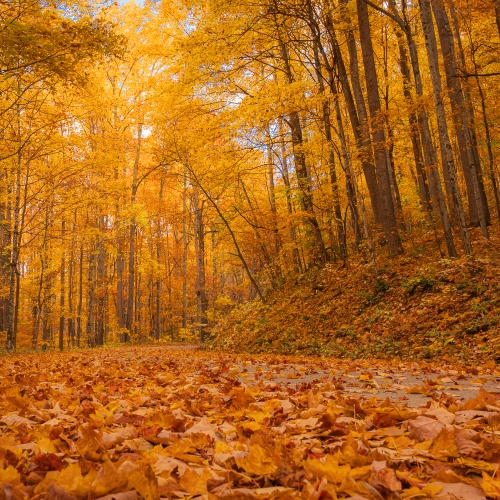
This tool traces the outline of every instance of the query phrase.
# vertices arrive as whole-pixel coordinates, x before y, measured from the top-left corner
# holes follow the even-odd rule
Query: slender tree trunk
[[[68,347],[75,345],[75,327],[73,305],[74,281],[74,250],[72,245],[70,256],[68,274]],[[75,229],[73,226],[73,234]]]
[[[14,202],[12,211],[13,215],[13,229],[11,235],[10,270],[9,275],[9,290],[8,301],[9,307],[8,314],[6,350],[11,351],[16,350],[16,337],[15,332],[18,326],[15,324],[16,296],[16,288],[20,247],[20,214],[21,192],[21,167],[22,159],[20,150],[17,155],[16,166],[13,173],[14,181],[15,185],[14,190]]]
[[[182,300],[183,313],[182,314],[182,328],[187,329],[187,269],[188,247],[189,244],[187,232],[187,167],[184,168],[183,187],[183,217],[182,230],[183,252],[183,265],[182,269],[183,277]]]
[[[425,211],[431,211],[430,196],[428,182],[424,168],[424,161],[420,137],[418,127],[418,120],[415,111],[410,111],[409,116],[410,131],[412,144],[413,153],[417,175],[419,193],[422,206]],[[410,90],[411,80],[408,62],[408,58],[401,31],[396,30],[398,45],[400,69],[403,80],[403,90],[405,98],[409,105],[411,110],[413,110],[415,106]]]
[[[382,119],[377,77],[369,22],[367,6],[364,0],[357,0],[359,28],[368,99],[371,120],[372,138],[373,143],[381,212],[383,219],[383,226],[388,245],[389,256],[393,257],[404,252],[397,228],[396,216],[392,199],[390,179],[386,161],[385,147],[386,143],[383,120]]]
[[[450,181],[449,185],[452,197],[453,207],[456,214],[463,247],[465,254],[472,254],[472,248],[463,209],[462,200],[457,180],[452,148],[449,136],[446,120],[444,104],[442,98],[442,87],[439,69],[437,51],[437,46],[429,1],[427,0],[419,0],[421,21],[424,33],[427,53],[433,87],[434,99],[438,124],[438,129],[442,155],[444,160],[443,167]]]
[[[205,260],[204,223],[203,225],[203,201],[200,200],[199,189],[195,187],[194,194],[194,214],[195,216],[194,227],[196,247],[196,258],[197,270],[196,285],[197,289],[196,293],[197,299],[197,321],[199,332],[199,340],[201,343],[205,342],[207,334],[206,328],[207,326],[207,315],[208,303],[206,291]]]
[[[105,337],[106,309],[106,251],[101,236],[99,236],[98,243],[97,266],[97,288],[98,292],[97,307],[97,321],[96,344],[100,346],[104,345]],[[105,223],[104,218],[101,218],[101,227],[103,230]]]
[[[489,237],[487,225],[489,216],[488,206],[483,203],[485,196],[481,196],[481,190],[482,184],[479,183],[478,170],[472,149],[471,136],[469,129],[469,120],[459,78],[457,78],[458,68],[455,52],[453,37],[447,14],[443,4],[442,0],[435,0],[431,4],[434,12],[443,56],[446,79],[452,111],[452,121],[454,125],[463,172],[466,182],[469,205],[469,219],[471,224],[480,225],[484,237]]]
[[[267,143],[267,151],[268,167],[267,171],[268,179],[268,184],[269,200],[271,212],[271,221],[274,240],[274,252],[275,256],[274,263],[274,273],[281,281],[282,275],[280,260],[282,243],[281,242],[278,226],[278,218],[275,187],[275,172],[274,174],[275,167],[273,157],[272,137],[269,125],[266,127]]]
[[[191,176],[196,184],[216,211],[222,221],[226,227],[231,237],[238,257],[242,264],[246,275],[254,289],[260,300],[265,303],[264,297],[252,273],[248,264],[241,251],[239,244],[228,220],[221,211],[219,206],[209,193],[203,186],[192,169],[190,169]]]
[[[127,342],[127,337],[124,331],[125,325],[124,311],[123,288],[123,278],[124,262],[121,238],[118,235],[118,250],[116,262],[117,282],[117,312],[118,324],[120,332],[120,342]]]
[[[79,266],[79,291],[77,311],[77,329],[76,334],[77,346],[80,347],[82,327],[82,321],[83,299],[83,261],[84,257],[83,246],[82,242],[80,247]]]
[[[37,299],[36,301],[34,317],[34,329],[32,339],[32,348],[35,349],[38,347],[38,342],[39,332],[42,314],[42,309],[43,305],[42,298],[44,279],[45,264],[44,251],[39,252],[40,264],[40,273],[38,281]]]
[[[298,112],[294,110],[288,114],[287,122],[290,128],[293,148],[293,152],[297,182],[299,190],[299,200],[301,208],[306,215],[306,220],[316,244],[315,250],[313,254],[313,259],[317,260],[321,263],[325,263],[327,259],[326,250],[323,239],[320,226],[314,212],[314,208],[310,177],[308,171],[306,164],[306,158],[303,149],[303,140],[302,129]],[[294,80],[290,64],[287,48],[284,42],[280,40],[281,55],[288,84],[292,84]]]
[[[352,190],[354,195],[354,199],[351,203],[351,210],[356,221],[355,229],[359,231],[357,220],[359,217],[357,207],[359,206],[365,239],[366,245],[370,254],[374,268],[375,274],[378,274],[378,270],[375,251],[368,228],[368,222],[362,198],[359,192],[355,175],[349,155],[342,117],[338,97],[338,92],[334,79],[330,76],[330,85],[334,96],[334,106],[337,124],[338,133],[342,150],[343,169],[346,174],[348,185],[352,186]],[[359,203],[354,203],[356,201]]]
[[[295,274],[302,272],[303,269],[298,248],[295,224],[293,220],[293,212],[294,214],[292,195],[287,156],[284,139],[283,125],[281,119],[278,122],[280,138],[279,144],[280,148],[283,180],[286,190],[286,194],[287,210],[290,222],[289,227],[289,237],[292,248],[291,254],[293,266],[293,270]]]
[[[323,97],[322,102],[322,115],[325,137],[327,141],[327,149],[328,167],[332,189],[333,213],[337,230],[337,243],[339,256],[344,261],[347,257],[347,250],[344,232],[344,229],[337,176],[335,165],[335,155],[333,147],[332,128],[330,117],[330,106],[325,91],[325,84],[319,52],[321,43],[319,28],[315,19],[311,0],[308,1],[309,22],[313,39],[313,45],[314,65],[320,93]]]
[[[59,302],[60,310],[59,333],[59,350],[62,351],[64,350],[64,340],[65,318],[65,313],[64,309],[65,303],[65,269],[66,263],[65,254],[63,250],[61,263],[60,278],[60,298]],[[64,246],[65,230],[65,222],[63,219],[61,227],[61,241]]]
[[[388,32],[387,27],[384,27],[382,32],[383,38],[383,67],[385,86],[383,97],[385,108],[384,121],[388,142],[386,149],[386,161],[391,187],[392,198],[398,224],[401,230],[406,230],[404,219],[402,203],[399,188],[393,152],[394,148],[394,142],[393,131],[389,119],[389,105],[390,93],[388,62]]]
[[[125,341],[128,341],[132,332],[134,321],[134,298],[135,270],[135,248],[136,226],[135,218],[133,216],[129,228],[129,249],[128,272],[128,288],[127,305],[126,328],[127,331]],[[142,123],[139,123],[137,127],[137,139],[136,152],[133,169],[131,193],[131,203],[135,204],[138,185],[138,171],[140,159],[140,155],[142,136]]]
[[[363,170],[370,197],[374,217],[377,224],[382,225],[383,219],[380,204],[380,196],[377,181],[377,176],[374,161],[371,141],[369,133],[368,116],[362,89],[359,69],[360,65],[358,57],[356,40],[352,29],[348,28],[346,32],[346,39],[349,56],[349,76],[348,76],[342,54],[338,42],[331,17],[328,12],[324,21],[331,38],[334,53],[350,119],[359,154],[361,158]],[[346,7],[343,14],[347,24],[351,26],[351,19]],[[341,4],[347,6],[349,0],[340,0]]]
[[[96,281],[97,278],[96,273],[96,251],[93,244],[90,251],[88,270],[87,287],[87,322],[86,326],[87,344],[90,347],[95,347],[96,343],[95,326],[95,309]]]
[[[163,176],[160,182],[159,203],[159,212],[157,222],[156,249],[156,256],[158,267],[158,276],[155,285],[156,290],[155,305],[155,322],[154,327],[155,337],[156,341],[160,340],[162,328],[161,323],[162,281],[160,273],[161,265],[161,239],[162,235],[161,212],[163,195],[164,181]],[[167,241],[167,247],[168,245],[168,239]]]

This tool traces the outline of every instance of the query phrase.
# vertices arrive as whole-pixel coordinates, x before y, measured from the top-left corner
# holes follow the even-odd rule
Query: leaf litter
[[[234,355],[146,346],[63,353],[3,357],[0,384],[0,500],[18,500],[32,498],[52,500],[105,499],[127,500],[168,498],[283,499],[289,498],[370,500],[391,499],[500,499],[500,394],[494,390],[500,373],[493,363],[478,368],[438,367],[428,364],[336,360],[275,356]],[[455,383],[469,384],[478,378],[484,382],[475,386],[474,394],[450,390]],[[399,391],[389,398],[387,387]]]

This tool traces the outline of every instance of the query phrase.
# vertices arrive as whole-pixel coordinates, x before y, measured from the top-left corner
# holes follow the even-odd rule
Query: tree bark
[[[187,167],[184,168],[183,187],[183,215],[182,230],[183,252],[182,277],[183,275],[182,290],[182,328],[187,329],[187,269],[188,247],[189,244],[187,232],[187,216],[188,218],[187,209]]]
[[[438,126],[439,138],[443,160],[443,167],[449,179],[449,186],[454,210],[457,217],[457,221],[462,241],[463,250],[466,255],[472,253],[472,248],[463,209],[462,200],[457,180],[452,148],[449,136],[446,120],[444,104],[442,98],[442,87],[438,64],[437,47],[429,0],[419,0],[421,20],[425,38],[426,48],[433,87],[433,92]]]
[[[65,318],[65,313],[64,309],[65,303],[65,271],[66,261],[64,251],[62,254],[60,274],[60,298],[59,302],[60,310],[59,333],[59,350],[62,351],[64,350],[64,340]],[[61,227],[61,241],[64,245],[65,229],[65,222],[63,219]]]
[[[299,200],[301,208],[306,213],[306,220],[316,244],[312,259],[324,264],[327,260],[327,255],[319,223],[314,213],[314,209],[310,178],[306,164],[306,158],[303,149],[303,138],[299,115],[296,110],[288,114],[287,122],[290,127],[297,182],[299,190]],[[284,42],[280,40],[281,55],[284,66],[284,72],[288,83],[292,84],[294,80],[290,64],[287,48]]]
[[[204,343],[207,336],[207,316],[208,302],[206,290],[205,261],[205,249],[203,215],[203,202],[200,198],[197,186],[194,191],[194,212],[195,217],[194,224],[196,248],[196,255],[197,273],[196,280],[197,312],[197,321],[199,333],[199,342]]]
[[[462,168],[466,182],[469,205],[469,220],[472,225],[480,225],[483,235],[488,238],[488,223],[489,213],[488,206],[484,204],[485,195],[481,196],[481,186],[478,176],[478,170],[472,149],[471,136],[469,128],[469,120],[460,81],[458,77],[458,67],[455,53],[453,37],[448,17],[442,0],[433,0],[432,4],[440,41],[447,84],[452,111],[452,121],[454,125]]]
[[[347,259],[347,251],[342,214],[336,168],[335,167],[335,155],[333,147],[332,128],[330,113],[330,105],[327,97],[325,93],[325,84],[319,52],[325,49],[319,46],[322,45],[318,26],[314,16],[311,0],[308,0],[308,5],[309,23],[313,40],[313,45],[314,65],[320,94],[323,96],[321,106],[324,132],[327,143],[327,155],[328,167],[332,189],[333,214],[337,231],[337,237],[338,253],[341,260]]]
[[[377,182],[377,177],[369,131],[367,111],[362,89],[359,68],[359,63],[355,37],[352,29],[348,29],[346,33],[346,39],[349,55],[349,75],[348,75],[330,14],[326,13],[325,25],[330,36],[343,93],[358,151],[361,161],[364,175],[368,189],[374,217],[377,224],[382,224],[382,216],[380,208],[379,193]],[[350,25],[352,20],[345,9],[346,22]],[[349,0],[340,0],[340,4],[347,5]],[[323,59],[326,60],[326,54],[323,54]]]
[[[16,288],[19,258],[20,248],[20,214],[21,192],[21,168],[22,158],[20,149],[17,154],[17,158],[16,165],[13,171],[14,183],[14,202],[12,210],[13,218],[13,227],[11,235],[10,268],[9,277],[8,314],[6,347],[7,351],[12,351],[16,349],[16,335],[17,325],[15,324],[16,296]]]
[[[397,222],[394,207],[392,200],[391,187],[385,152],[386,141],[380,103],[379,90],[374,57],[367,6],[364,0],[357,0],[359,28],[367,91],[371,122],[372,140],[373,144],[381,212],[383,219],[383,226],[388,245],[388,250],[390,258],[403,253],[403,249],[397,228]]]
[[[135,270],[135,247],[136,225],[135,217],[133,217],[129,226],[129,249],[128,272],[128,278],[126,328],[127,331],[125,341],[128,341],[133,332],[134,320],[134,298]],[[142,135],[142,123],[139,123],[137,127],[137,139],[135,159],[133,167],[131,193],[131,204],[135,204],[138,186],[138,173],[140,158]]]

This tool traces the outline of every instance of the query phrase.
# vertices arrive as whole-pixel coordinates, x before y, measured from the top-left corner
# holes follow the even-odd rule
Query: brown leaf
[[[455,440],[457,444],[460,455],[466,457],[479,458],[483,456],[485,452],[484,448],[469,438],[470,434],[469,430],[466,429],[456,430],[455,436]]]
[[[47,500],[75,500],[78,498],[68,492],[63,488],[52,483],[46,491],[44,499]]]
[[[394,470],[387,468],[385,462],[374,462],[372,465],[372,472],[368,480],[368,483],[375,488],[380,491],[385,491],[398,492],[402,490],[402,484],[398,479]]]
[[[421,442],[434,439],[441,431],[445,426],[444,424],[434,419],[424,416],[420,416],[416,418],[408,421],[408,426],[409,434],[410,438],[415,439]]]
[[[36,470],[44,472],[51,471],[61,471],[63,468],[63,463],[60,457],[52,453],[48,453],[44,454],[39,453],[34,459],[34,461],[37,466]]]

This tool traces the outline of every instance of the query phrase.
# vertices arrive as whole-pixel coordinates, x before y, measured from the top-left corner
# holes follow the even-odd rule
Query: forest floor
[[[99,499],[127,500],[168,498],[233,499],[399,499],[500,499],[500,478],[496,478],[500,457],[500,369],[492,362],[476,366],[379,360],[356,360],[276,355],[240,355],[191,350],[176,346],[135,346],[73,352],[4,356],[0,378],[0,499],[7,500],[30,498],[53,500]]]
[[[476,363],[492,360],[500,363],[500,236],[494,233],[488,242],[474,232],[474,256],[451,259],[438,258],[433,241],[421,241],[403,256],[390,260],[379,259],[379,274],[375,275],[371,262],[361,255],[353,255],[345,266],[341,263],[332,263],[320,270],[312,270],[271,293],[265,303],[258,301],[237,306],[230,311],[225,311],[224,316],[212,331],[211,349],[236,352],[298,354],[352,358],[387,358],[396,357],[407,360],[432,359],[453,362]]]

